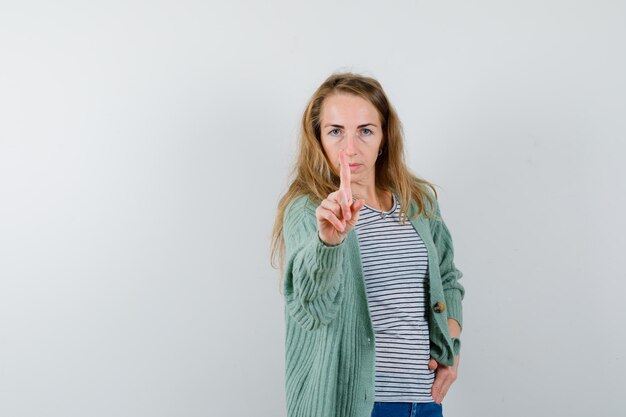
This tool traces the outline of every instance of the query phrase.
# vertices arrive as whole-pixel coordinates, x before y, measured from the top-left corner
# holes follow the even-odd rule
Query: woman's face
[[[323,102],[321,110],[321,141],[324,152],[338,175],[339,171],[339,151],[343,150],[350,166],[351,176],[351,182],[366,185],[375,185],[375,165],[383,138],[381,122],[376,108],[367,100],[355,95],[343,93],[330,95]]]

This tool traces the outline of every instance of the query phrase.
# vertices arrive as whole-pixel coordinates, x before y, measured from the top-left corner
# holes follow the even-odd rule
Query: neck
[[[351,186],[353,196],[364,200],[366,205],[373,208],[383,211],[389,209],[392,201],[390,193],[376,188],[374,183],[366,185],[362,184],[352,183]]]

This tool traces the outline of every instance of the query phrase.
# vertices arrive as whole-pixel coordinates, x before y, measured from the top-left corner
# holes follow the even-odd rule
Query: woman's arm
[[[450,335],[453,338],[460,338],[461,331],[461,327],[458,322],[454,319],[450,318],[448,318],[447,322]]]
[[[439,267],[446,306],[447,315],[448,319],[453,319],[459,326],[459,335],[450,337],[459,337],[463,325],[462,302],[465,292],[464,286],[458,282],[464,274],[457,269],[454,263],[454,250],[453,241],[450,232],[443,219],[437,201],[435,213],[438,219],[431,221],[431,229],[433,233],[433,238],[439,257]]]
[[[331,193],[315,208],[307,197],[299,198],[287,208],[283,224],[286,253],[285,298],[291,315],[304,329],[312,330],[329,323],[335,316],[340,306],[345,270],[343,262],[345,249],[344,239],[358,221],[359,211],[365,200],[353,201],[351,192],[350,169],[344,153],[340,150],[340,189]]]
[[[438,219],[431,222],[434,242],[437,248],[440,260],[439,266],[446,305],[448,330],[451,338],[455,344],[454,366],[448,366],[439,364],[432,358],[429,363],[429,369],[436,369],[436,374],[432,389],[432,395],[435,403],[441,403],[449,389],[456,379],[460,358],[460,337],[462,329],[462,320],[463,316],[462,301],[466,289],[457,281],[463,276],[462,272],[455,267],[454,260],[454,249],[451,235],[441,215],[438,203],[436,203],[436,214]]]
[[[345,245],[327,246],[319,239],[314,208],[305,196],[293,202],[286,210],[283,229],[286,254],[284,292],[287,308],[291,316],[305,329],[312,330],[329,323],[334,317],[340,305],[343,282],[342,266],[344,255]]]

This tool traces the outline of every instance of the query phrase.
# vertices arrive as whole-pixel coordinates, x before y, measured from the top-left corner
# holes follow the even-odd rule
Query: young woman
[[[442,401],[458,373],[464,287],[457,281],[463,276],[453,263],[453,245],[449,231],[440,215],[435,188],[432,184],[411,174],[405,163],[401,124],[380,84],[374,79],[350,73],[337,73],[326,79],[313,95],[303,115],[295,178],[280,201],[273,236],[272,256],[279,259],[285,303],[286,337],[286,396],[288,417],[377,417],[442,416]]]

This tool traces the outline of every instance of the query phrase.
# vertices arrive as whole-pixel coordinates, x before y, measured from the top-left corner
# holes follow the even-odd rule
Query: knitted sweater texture
[[[375,339],[368,305],[357,236],[353,228],[339,246],[327,246],[319,240],[315,212],[317,205],[305,195],[292,201],[285,211],[283,229],[286,252],[284,289],[286,330],[285,341],[286,366],[285,374],[287,409],[288,417],[370,417],[374,402],[375,355]],[[430,353],[440,364],[454,365],[453,341],[449,335],[447,319],[452,317],[462,326],[462,301],[465,289],[458,281],[463,275],[454,265],[452,239],[436,204],[435,208],[436,220],[420,215],[411,222],[424,242],[428,251],[427,317],[429,321]],[[417,210],[416,202],[412,202],[412,210]]]

